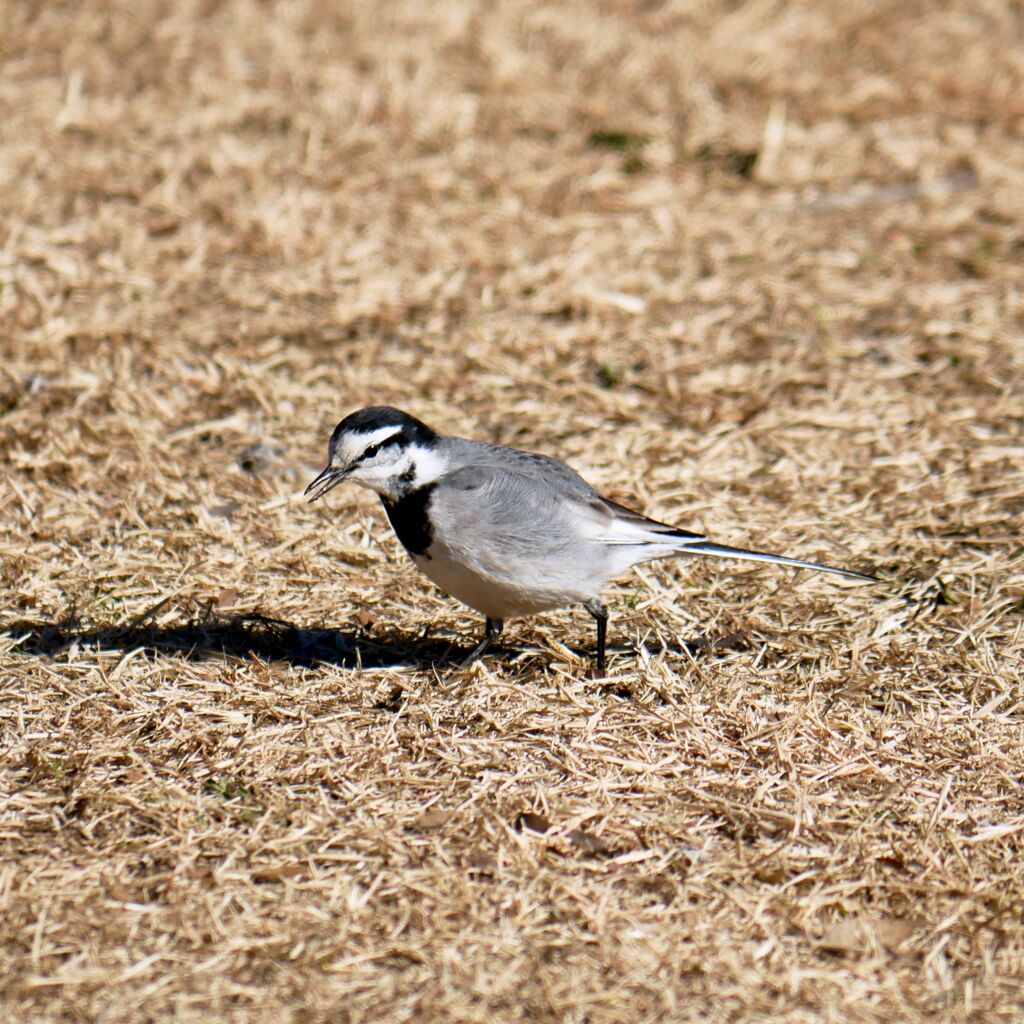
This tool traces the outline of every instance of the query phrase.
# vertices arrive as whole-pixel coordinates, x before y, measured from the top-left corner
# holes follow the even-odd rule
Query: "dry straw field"
[[[5,1022],[307,1022],[1014,1021],[1024,1016],[1024,559],[1020,529],[1024,503],[1024,10],[1013,0],[446,2],[83,1],[0,5],[0,1015]],[[765,565],[696,561],[647,565],[612,588],[609,676],[592,677],[593,623],[583,611],[512,622],[495,657],[460,668],[480,620],[430,587],[405,557],[371,494],[343,487],[315,507],[300,498],[341,415],[374,403],[398,404],[443,429],[562,455],[613,498],[724,541],[840,563],[885,577],[890,586],[863,586]]]

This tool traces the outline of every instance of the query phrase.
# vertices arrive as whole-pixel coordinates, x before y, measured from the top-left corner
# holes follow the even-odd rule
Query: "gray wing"
[[[475,544],[485,546],[490,552],[507,557],[547,557],[562,553],[580,539],[580,512],[596,494],[581,478],[576,477],[581,487],[552,486],[556,479],[534,472],[524,472],[525,467],[498,466],[484,462],[465,466],[439,479],[431,503],[431,514],[437,536],[451,547],[468,548]]]
[[[650,519],[603,497],[565,463],[547,457],[508,449],[501,452],[501,458],[470,463],[443,477],[430,509],[440,535],[461,545],[463,530],[487,540],[488,545],[509,555],[555,556],[573,545],[630,546],[705,540],[704,535],[690,533]]]
[[[553,457],[504,446],[458,438],[448,438],[449,449],[446,453],[457,468],[489,467],[497,471],[522,474],[537,483],[548,487],[565,496],[586,500],[598,497],[597,492],[574,470],[563,462]]]
[[[584,507],[582,514],[596,523],[605,543],[615,545],[673,541],[698,542],[708,540],[706,535],[687,531],[655,520],[602,496],[574,470],[562,461],[549,456],[507,447],[471,442],[472,449],[467,449],[471,464],[490,465],[507,470],[513,468],[527,476],[538,485],[548,487],[563,501]],[[577,517],[582,513],[578,507],[573,514]]]

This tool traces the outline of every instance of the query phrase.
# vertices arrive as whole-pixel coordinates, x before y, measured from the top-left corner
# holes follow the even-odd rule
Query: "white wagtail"
[[[328,445],[328,465],[304,490],[313,502],[347,479],[377,492],[395,533],[419,569],[446,593],[486,616],[485,635],[466,661],[479,657],[502,631],[505,619],[578,604],[586,608],[597,623],[597,670],[604,673],[608,612],[599,595],[610,580],[637,563],[674,555],[704,555],[761,561],[829,572],[850,578],[878,582],[870,575],[816,563],[712,543],[706,536],[655,521],[601,496],[572,469],[556,458],[507,447],[440,434],[409,414],[391,407],[368,407],[348,415],[335,427]]]

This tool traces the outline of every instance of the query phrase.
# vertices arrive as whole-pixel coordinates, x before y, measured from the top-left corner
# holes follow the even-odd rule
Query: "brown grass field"
[[[444,2],[7,1],[0,8],[0,1012],[5,1022],[302,1022],[1021,1021],[1024,1016],[1024,8],[1015,0]],[[398,404],[444,430],[562,455],[609,496],[723,541],[851,566],[892,581],[871,587],[771,566],[699,560],[648,564],[612,587],[609,677],[592,678],[593,622],[579,609],[510,623],[500,652],[466,669],[457,660],[480,633],[481,619],[432,588],[404,555],[372,494],[344,487],[313,507],[301,500],[337,419],[363,404]]]

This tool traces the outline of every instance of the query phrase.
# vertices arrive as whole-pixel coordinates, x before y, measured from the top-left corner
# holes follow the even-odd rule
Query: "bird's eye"
[[[373,444],[366,448],[363,454],[363,458],[367,459],[372,458],[380,451],[380,444]]]

